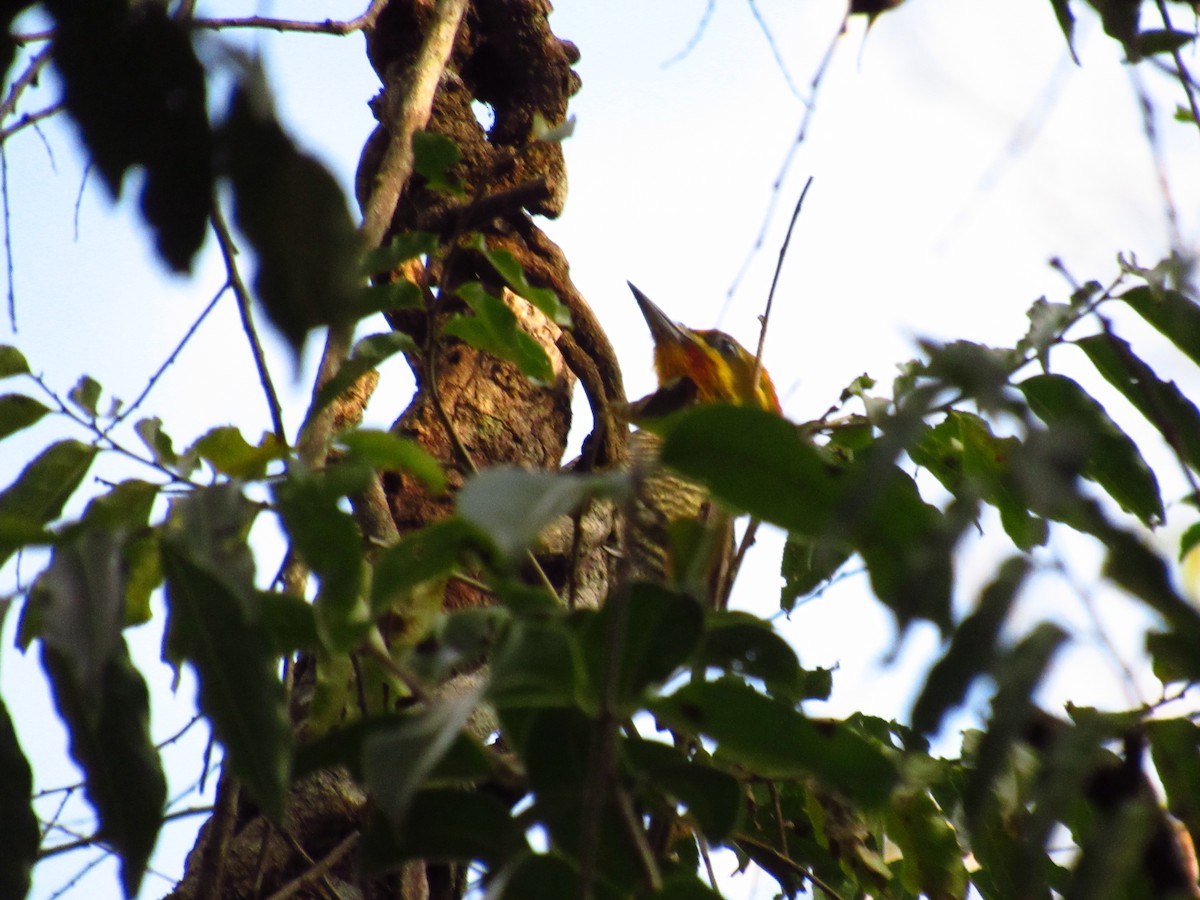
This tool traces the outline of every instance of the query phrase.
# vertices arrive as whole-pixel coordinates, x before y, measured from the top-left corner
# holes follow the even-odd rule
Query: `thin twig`
[[[775,848],[755,838],[742,834],[735,836],[735,843],[752,846],[758,851],[771,857],[775,863],[791,870],[796,874],[806,879],[826,893],[833,900],[843,900],[840,894],[831,886],[825,882],[810,869],[796,862],[788,856],[780,854]]]
[[[636,813],[628,793],[623,786],[618,786],[614,794],[621,820],[633,845],[636,857],[647,885],[653,893],[662,889],[662,876],[646,837],[640,817]]]
[[[1200,129],[1200,107],[1193,87],[1195,83],[1184,62],[1180,48],[1176,47],[1171,51],[1178,73],[1178,78],[1187,98],[1194,124]],[[1174,31],[1165,0],[1157,0],[1157,6],[1165,28],[1169,31]]]
[[[319,861],[274,893],[269,896],[267,900],[285,900],[293,896],[319,878],[326,878],[331,869],[347,855],[355,846],[358,842],[360,834],[356,831],[350,833]]]
[[[764,35],[774,60],[788,88],[795,97],[807,105],[808,101],[803,96],[795,84],[787,67],[779,47],[770,28],[758,7],[756,0],[747,0],[753,17]]]
[[[1174,252],[1181,253],[1183,244],[1178,214],[1172,191],[1162,144],[1154,118],[1154,104],[1141,80],[1137,67],[1129,67],[1128,71],[1130,80],[1136,94],[1142,122],[1142,130],[1151,154],[1157,183],[1163,203],[1164,216],[1167,226],[1170,245]]]
[[[23,114],[13,125],[0,129],[0,144],[4,143],[12,136],[29,127],[36,127],[38,123],[60,112],[65,106],[64,101],[57,101],[33,113]]]
[[[252,28],[285,32],[293,32],[342,36],[372,28],[380,12],[387,4],[388,0],[372,0],[371,4],[363,14],[351,20],[337,21],[329,19],[319,22],[310,22],[281,19],[259,16],[219,18],[196,18],[191,20],[190,24],[192,28],[208,30],[223,30],[235,28]]]
[[[248,340],[258,376],[268,405],[275,437],[282,444],[287,445],[287,436],[282,417],[282,407],[268,368],[263,347],[253,320],[251,298],[238,269],[236,258],[238,252],[218,202],[214,201],[210,219],[213,230],[217,238],[227,274],[227,286],[232,289],[236,299],[242,327]]]
[[[678,53],[661,64],[661,68],[665,69],[685,59],[697,46],[707,28],[715,9],[715,0],[709,0],[693,34],[683,48]]]
[[[10,323],[13,333],[17,332],[14,274],[10,201],[9,191],[7,155],[4,147],[0,143],[0,201],[3,207],[4,240],[7,280],[7,295]]]
[[[191,324],[185,334],[165,360],[149,379],[146,385],[136,399],[114,419],[112,424],[101,433],[106,439],[115,427],[125,421],[142,404],[170,366],[175,362],[183,350],[229,288],[228,282],[216,293],[199,315]]]
[[[22,94],[27,88],[36,83],[41,71],[50,62],[52,48],[47,46],[32,56],[25,69],[18,78],[14,80],[4,101],[0,105],[0,120],[5,119],[14,112]]]

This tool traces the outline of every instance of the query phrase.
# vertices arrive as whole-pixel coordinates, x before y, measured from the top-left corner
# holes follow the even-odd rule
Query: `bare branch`
[[[20,76],[15,80],[10,88],[8,95],[0,106],[0,121],[13,113],[25,89],[36,83],[38,77],[42,70],[48,63],[51,57],[51,47],[45,47],[33,56]]]

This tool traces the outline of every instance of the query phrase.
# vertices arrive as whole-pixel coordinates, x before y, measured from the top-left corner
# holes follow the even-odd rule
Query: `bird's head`
[[[774,386],[766,370],[759,366],[758,384],[754,383],[755,356],[727,334],[718,330],[693,331],[669,319],[664,312],[634,285],[629,284],[649,328],[654,342],[654,363],[660,389],[685,378],[694,385],[696,401],[701,402],[722,402],[754,406],[777,413],[782,413]]]

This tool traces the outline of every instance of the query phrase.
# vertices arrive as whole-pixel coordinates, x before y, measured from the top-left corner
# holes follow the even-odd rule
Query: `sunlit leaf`
[[[950,898],[967,896],[968,873],[963,861],[965,855],[954,828],[929,794],[921,791],[908,791],[896,795],[885,816],[888,838],[900,848],[899,877],[904,887],[915,895]]]
[[[288,447],[279,441],[274,434],[264,434],[258,445],[250,445],[235,426],[224,426],[210,430],[195,443],[194,450],[203,459],[211,464],[216,471],[238,480],[252,480],[264,477],[269,463],[287,457]]]
[[[538,384],[547,385],[553,382],[554,370],[546,351],[535,339],[520,327],[516,314],[500,299],[490,294],[476,281],[458,287],[457,293],[472,310],[473,315],[455,315],[446,324],[444,330],[447,335],[457,337],[470,345],[516,365],[527,378]]]
[[[1054,374],[1041,374],[1022,381],[1017,386],[1026,397],[1035,413],[1050,426],[1063,429],[1063,433],[1085,444],[1086,464],[1082,474],[1096,482],[1127,511],[1137,515],[1147,527],[1159,524],[1165,515],[1156,477],[1131,439],[1108,415],[1103,407],[1070,378]]]
[[[149,697],[145,682],[131,663],[123,640],[119,640],[104,665],[96,684],[81,686],[74,678],[71,665],[51,646],[43,645],[42,660],[60,716],[68,726],[71,756],[84,772],[86,796],[98,815],[100,832],[121,857],[121,881],[127,897],[135,896],[158,835],[166,801],[166,783],[157,751],[151,741],[149,730]]]
[[[33,398],[19,394],[5,394],[0,397],[0,439],[30,426],[38,421],[45,415],[50,412],[49,408]]]
[[[67,500],[82,481],[97,451],[94,447],[72,440],[64,440],[51,445],[26,466],[18,478],[0,494],[0,519],[29,526],[25,528],[0,529],[0,565],[22,546],[21,533],[32,534],[41,526],[48,524],[58,518]]]
[[[569,309],[561,303],[553,290],[534,286],[528,281],[524,271],[518,260],[508,251],[501,249],[489,249],[481,237],[476,246],[515,293],[530,302],[556,324],[566,327],[571,326],[571,318]]]
[[[413,167],[415,172],[425,178],[428,186],[431,190],[442,192],[460,197],[464,192],[464,186],[461,178],[449,172],[461,160],[461,153],[454,141],[439,132],[418,131],[413,134]]]
[[[405,261],[434,252],[437,246],[437,236],[430,233],[417,231],[395,234],[389,244],[369,250],[362,257],[359,272],[365,276],[375,276],[389,273]]]
[[[350,451],[351,458],[368,463],[372,468],[388,470],[403,470],[415,476],[434,493],[443,493],[446,488],[446,476],[441,464],[414,440],[384,431],[369,429],[357,429],[339,434],[335,441]]]
[[[0,345],[0,378],[8,378],[16,375],[29,374],[30,370],[24,355],[15,347],[10,345]]]

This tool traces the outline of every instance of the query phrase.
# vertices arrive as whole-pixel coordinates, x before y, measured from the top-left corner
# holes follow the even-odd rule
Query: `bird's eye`
[[[704,334],[704,338],[707,343],[722,356],[728,358],[733,358],[737,357],[737,346],[732,338],[720,331],[714,331]]]

